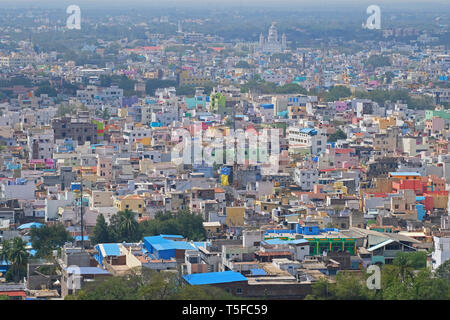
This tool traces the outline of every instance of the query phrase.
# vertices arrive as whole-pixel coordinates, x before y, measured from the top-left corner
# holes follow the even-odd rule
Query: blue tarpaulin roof
[[[30,228],[34,227],[39,228],[43,226],[43,224],[35,222],[31,222],[33,223],[29,223],[23,224],[17,228],[17,229],[21,230]]]
[[[267,274],[264,269],[250,269],[251,275],[256,276],[260,276],[267,275]]]
[[[216,272],[204,273],[184,275],[183,278],[191,285],[206,285],[211,284],[226,283],[242,281],[247,281],[248,279],[239,272],[231,271],[227,271],[223,272]]]

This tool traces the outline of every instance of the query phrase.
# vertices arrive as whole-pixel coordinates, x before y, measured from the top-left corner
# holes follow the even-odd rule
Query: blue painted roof
[[[160,243],[152,245],[155,249],[159,251],[164,250],[193,250],[197,249],[195,246],[188,242],[182,241],[170,241],[166,243]]]
[[[74,237],[76,241],[81,241],[82,237],[81,239],[81,236],[76,236]],[[89,236],[83,236],[83,238],[86,242],[87,241],[89,240]]]
[[[261,107],[265,109],[272,109],[274,108],[274,104],[261,104]]]
[[[258,276],[267,275],[267,274],[264,269],[250,269],[251,274],[255,276]]]
[[[182,239],[185,238],[181,235],[178,235],[164,234],[160,234],[161,237],[166,238],[177,238]]]
[[[231,271],[226,271],[224,272],[220,272],[200,273],[196,274],[184,275],[183,278],[191,285],[203,285],[223,283],[227,283],[241,281],[247,281],[248,279],[239,272]]]
[[[171,250],[175,249],[180,250],[195,250],[197,249],[194,245],[189,242],[183,241],[176,241],[163,238],[166,237],[171,237],[181,239],[184,237],[177,235],[158,235],[160,236],[157,236],[145,237],[143,241],[149,244],[155,249],[159,251],[164,250]]]
[[[121,254],[120,249],[118,245],[119,244],[101,244],[106,254],[106,256],[120,256]]]
[[[304,128],[300,129],[301,134],[302,133],[311,134],[317,134],[317,130],[312,128]]]
[[[79,274],[83,275],[83,274],[87,275],[87,274],[91,275],[93,274],[100,275],[104,274],[102,275],[110,274],[109,272],[103,269],[96,267],[68,267],[66,269],[69,274]]]
[[[194,246],[197,248],[201,247],[206,248],[207,242],[193,242]]]

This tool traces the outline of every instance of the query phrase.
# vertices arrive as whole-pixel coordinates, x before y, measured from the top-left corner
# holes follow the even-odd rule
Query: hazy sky
[[[35,6],[44,5],[63,6],[68,4],[87,5],[101,5],[105,4],[112,5],[123,5],[130,6],[131,4],[160,5],[166,6],[169,5],[181,5],[204,4],[208,3],[209,5],[218,4],[222,6],[227,5],[243,5],[256,6],[260,4],[275,6],[279,5],[288,6],[296,6],[300,5],[305,6],[342,5],[360,5],[364,4],[395,5],[403,5],[407,6],[414,3],[431,5],[433,3],[450,4],[450,0],[0,0],[0,6],[9,5],[13,4],[17,6],[24,5],[31,5]]]
[[[208,9],[232,7],[237,8],[263,8],[301,11],[301,9],[319,11],[328,11],[337,10],[341,11],[364,10],[370,5],[379,5],[382,10],[394,11],[398,12],[403,10],[410,13],[431,12],[444,13],[450,13],[450,0],[0,0],[0,8],[60,8],[64,9],[73,4],[78,5],[83,9],[101,8],[112,9],[122,8],[126,9],[153,8],[175,8],[192,10],[194,16],[196,8]]]

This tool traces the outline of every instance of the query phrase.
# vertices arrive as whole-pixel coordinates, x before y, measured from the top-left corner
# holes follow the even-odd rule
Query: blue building
[[[158,236],[144,237],[144,246],[146,251],[148,255],[156,259],[161,259],[168,260],[172,258],[184,258],[184,252],[187,250],[197,250],[197,247],[193,243],[182,241],[183,237],[175,235],[160,235]]]

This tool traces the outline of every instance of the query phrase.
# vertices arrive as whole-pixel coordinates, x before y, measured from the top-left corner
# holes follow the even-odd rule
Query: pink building
[[[97,164],[97,175],[103,178],[107,181],[111,181],[112,177],[112,158],[110,157],[98,157]]]
[[[440,132],[444,129],[445,125],[445,121],[443,118],[437,117],[433,117],[433,118],[426,121],[425,124],[425,129],[428,134],[430,136]]]

